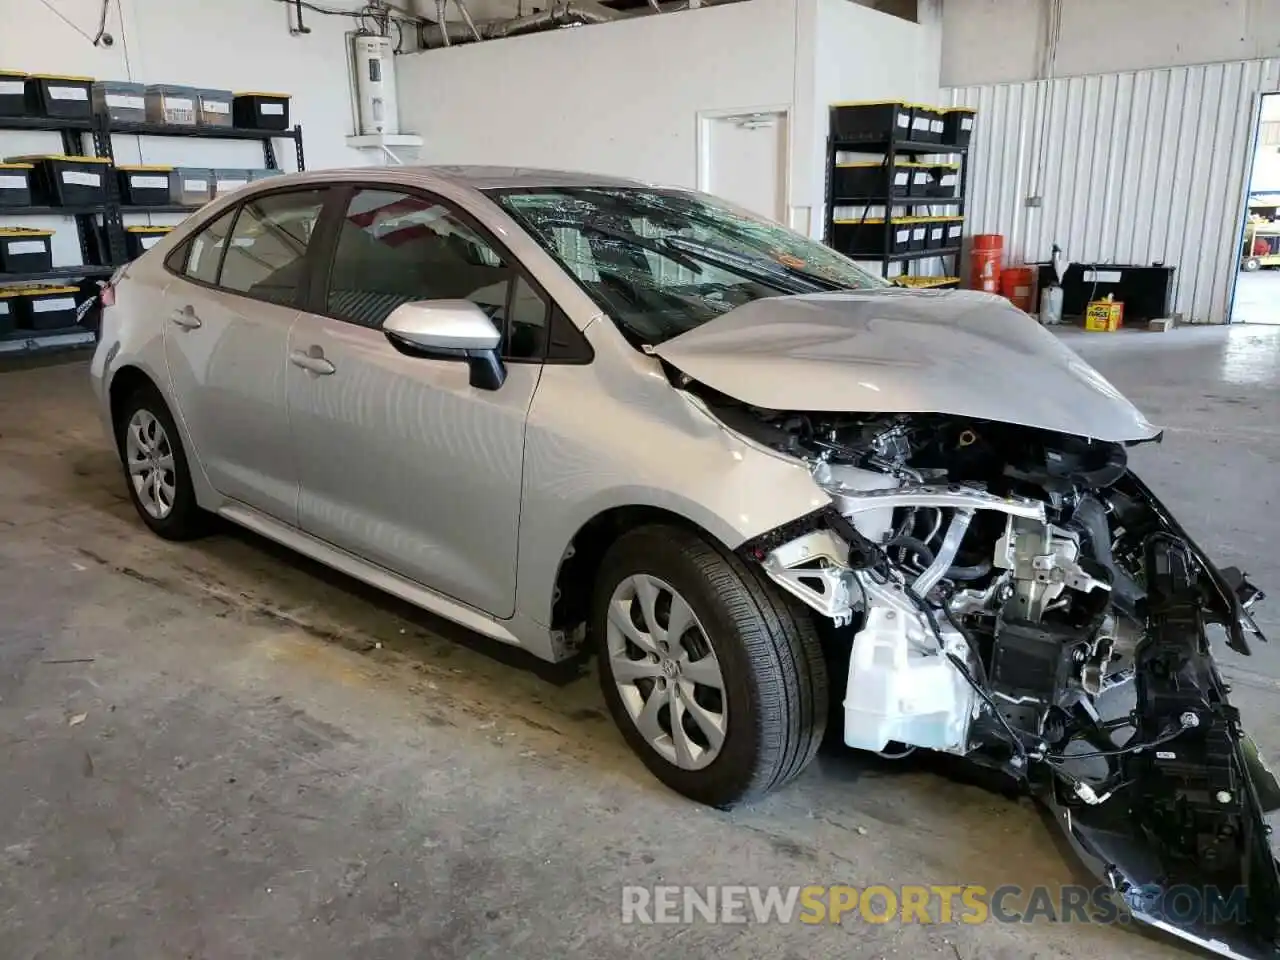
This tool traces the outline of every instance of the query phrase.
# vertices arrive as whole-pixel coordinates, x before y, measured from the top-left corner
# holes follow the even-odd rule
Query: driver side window
[[[480,234],[444,204],[426,197],[365,187],[356,191],[341,222],[326,297],[327,312],[335,318],[377,330],[397,307],[408,302],[443,299],[465,299],[481,307],[502,334],[501,352],[506,359],[539,359],[544,355],[549,309],[544,297]]]

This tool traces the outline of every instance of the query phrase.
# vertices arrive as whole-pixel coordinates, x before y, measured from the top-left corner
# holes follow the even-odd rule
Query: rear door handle
[[[299,350],[290,352],[290,361],[295,365],[318,375],[329,375],[335,372],[335,366],[322,355],[315,355]]]
[[[171,315],[171,321],[176,325],[185,329],[194,329],[202,326],[202,321],[195,312],[190,304],[178,310],[175,310]]]

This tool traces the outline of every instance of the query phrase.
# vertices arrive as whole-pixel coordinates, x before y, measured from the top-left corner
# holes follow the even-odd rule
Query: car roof
[[[652,185],[639,180],[581,172],[525,167],[470,165],[406,165],[390,167],[361,167],[319,170],[290,176],[299,179],[333,182],[368,179],[373,173],[378,180],[425,186],[446,182],[465,188],[485,190],[551,187],[586,187],[641,188]]]

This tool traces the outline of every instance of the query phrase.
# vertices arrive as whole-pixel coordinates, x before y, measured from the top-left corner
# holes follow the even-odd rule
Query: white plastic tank
[[[945,751],[964,753],[974,703],[972,687],[925,633],[918,618],[886,606],[872,606],[863,628],[853,640],[844,707],[844,740],[849,747],[881,752],[892,742]]]
[[[1063,296],[1062,288],[1058,284],[1053,284],[1044,288],[1041,294],[1039,321],[1042,325],[1053,325],[1060,324],[1062,320]]]

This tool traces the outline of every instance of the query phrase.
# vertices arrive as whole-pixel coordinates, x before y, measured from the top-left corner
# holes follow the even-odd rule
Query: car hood
[[[1032,318],[1001,297],[973,291],[923,291],[884,289],[768,298],[750,302],[658,345],[652,352],[688,376],[742,402],[769,409],[879,413],[937,413],[1018,424],[1107,441],[1124,442],[1150,439],[1160,433],[1113,385]]]

